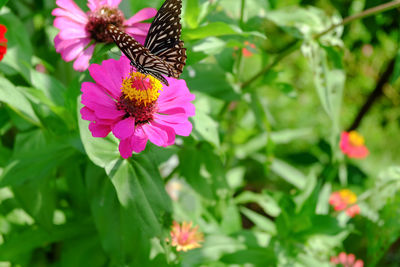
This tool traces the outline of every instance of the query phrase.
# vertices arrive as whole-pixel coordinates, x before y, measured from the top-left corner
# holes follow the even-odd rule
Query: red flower
[[[362,267],[364,266],[364,262],[361,260],[356,260],[355,255],[353,254],[348,254],[348,256],[345,252],[341,252],[337,257],[331,257],[331,258],[330,262],[336,265],[341,264],[341,266],[346,267]]]
[[[364,139],[360,134],[355,131],[350,131],[352,132],[342,132],[341,136],[340,145],[342,152],[350,158],[357,158],[361,159],[366,157],[369,153],[369,152],[367,148],[364,144]]]
[[[7,40],[4,35],[7,31],[7,28],[3,25],[0,24],[0,61],[1,61],[6,53],[7,49]]]
[[[351,217],[354,217],[355,215],[360,213],[360,207],[356,204],[355,204],[357,200],[357,196],[351,191],[347,189],[342,189],[344,190],[337,191],[332,193],[330,197],[329,202],[333,207],[335,211],[340,211],[345,210],[346,214]]]

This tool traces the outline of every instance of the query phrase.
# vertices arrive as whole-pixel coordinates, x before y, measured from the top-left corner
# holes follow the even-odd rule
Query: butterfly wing
[[[183,41],[180,40],[181,30],[180,17],[182,5],[182,0],[166,0],[157,13],[155,18],[152,23],[145,41],[144,46],[153,54],[159,57],[169,64],[173,67],[177,75],[172,77],[178,78],[182,71],[186,61],[186,50],[183,46]]]
[[[107,28],[108,33],[112,38],[119,48],[131,62],[132,65],[140,72],[144,74],[149,74],[153,76],[161,81],[168,86],[168,83],[162,75],[165,75],[171,77],[176,77],[177,73],[172,66],[159,57],[152,54],[147,48],[143,46],[132,37],[124,32],[120,30],[114,25],[110,24]]]

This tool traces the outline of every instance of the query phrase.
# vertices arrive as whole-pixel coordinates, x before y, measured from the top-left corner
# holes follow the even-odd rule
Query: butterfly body
[[[129,35],[110,23],[107,28],[108,33],[112,38],[119,48],[130,60],[132,65],[140,72],[147,75],[148,74],[158,79],[168,86],[167,80],[162,76],[164,75],[169,77],[178,78],[181,74],[186,61],[186,49],[183,47],[184,43],[180,39],[181,30],[180,15],[182,5],[181,0],[166,0],[157,13],[151,25],[144,45],[142,45]]]

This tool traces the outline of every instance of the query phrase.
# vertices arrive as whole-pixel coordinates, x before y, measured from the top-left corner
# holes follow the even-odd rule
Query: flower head
[[[245,46],[245,47],[242,48],[242,53],[244,57],[251,57],[253,54],[252,50],[255,50],[256,48],[256,46],[254,44],[247,41],[244,42]]]
[[[172,229],[170,233],[171,237],[171,245],[176,247],[177,251],[183,251],[185,252],[192,249],[197,248],[202,246],[198,243],[204,241],[203,233],[197,232],[198,226],[192,228],[192,222],[188,223],[184,221],[181,225],[175,221],[173,223]]]
[[[144,150],[148,140],[157,145],[165,147],[174,144],[175,135],[188,136],[192,130],[192,126],[187,117],[195,115],[195,107],[191,102],[196,97],[190,93],[184,80],[168,78],[169,86],[162,85],[159,81],[151,76],[135,72],[127,58],[123,56],[118,60],[111,59],[103,61],[102,65],[93,64],[89,67],[89,71],[96,83],[84,82],[81,87],[82,95],[82,104],[86,105],[81,110],[82,119],[91,121],[89,129],[94,137],[106,137],[111,131],[120,140],[119,149],[122,158],[131,158],[133,151],[138,153]]]
[[[113,24],[131,35],[138,41],[143,44],[149,28],[150,24],[140,22],[151,18],[156,15],[157,10],[150,8],[146,8],[141,10],[128,20],[126,20],[122,12],[117,8],[121,0],[88,0],[89,11],[85,13],[77,6],[73,0],[57,0],[56,3],[58,7],[51,13],[56,17],[54,21],[54,26],[60,30],[54,40],[57,53],[61,54],[63,60],[68,61],[76,60],[73,66],[75,70],[82,71],[86,70],[89,65],[89,61],[92,56],[96,43],[111,43],[112,39],[107,35],[105,30],[108,24]]]
[[[364,144],[364,139],[358,132],[354,131],[349,131],[351,132],[342,132],[341,136],[340,145],[342,152],[350,158],[365,158],[369,153],[368,149],[367,148]]]
[[[332,193],[329,200],[329,203],[333,206],[334,210],[339,211],[345,210],[347,215],[351,217],[354,217],[355,215],[360,213],[360,207],[356,204],[355,204],[357,200],[357,196],[351,191],[348,189],[343,189],[339,191],[337,191]]]
[[[356,260],[355,255],[353,254],[346,254],[345,252],[341,252],[337,257],[331,257],[331,258],[330,262],[336,265],[340,265],[339,264],[344,267],[362,267],[364,266],[364,262],[361,260]]]
[[[6,53],[7,49],[7,39],[5,37],[5,33],[7,32],[7,28],[3,25],[0,24],[0,61],[1,61]]]

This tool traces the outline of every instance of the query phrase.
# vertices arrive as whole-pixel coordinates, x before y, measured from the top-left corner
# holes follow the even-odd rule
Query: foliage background
[[[196,115],[193,119],[194,129],[191,137],[179,139],[176,145],[165,149],[149,145],[143,153],[124,161],[119,155],[116,140],[111,137],[104,139],[92,138],[85,123],[78,115],[81,82],[91,80],[88,72],[78,73],[55,52],[53,40],[58,31],[52,26],[55,3],[49,0],[13,0],[1,5],[0,23],[7,26],[8,51],[0,66],[0,261],[3,266],[183,266],[297,266],[329,266],[329,258],[343,251],[357,255],[368,266],[400,266],[400,170],[398,166],[400,143],[399,44],[399,17],[396,9],[355,21],[318,38],[314,36],[342,19],[383,3],[375,0],[290,0],[284,1],[268,0],[184,0],[182,37],[188,50],[188,61],[182,77],[196,96]],[[365,160],[349,160],[341,154],[338,144],[340,132],[349,128],[368,97],[377,87],[380,94],[357,128],[365,137],[370,154]],[[173,219],[179,221],[193,221],[205,235],[204,247],[185,253],[177,253],[165,241]],[[347,187],[357,193],[361,214],[352,219],[332,211],[328,203],[330,192]],[[123,0],[120,6],[127,18],[147,6],[158,8],[163,1]],[[96,49],[93,62],[99,63],[108,57],[116,57],[117,50],[105,45]],[[172,181],[181,184],[178,201],[172,201],[165,190],[165,184]],[[35,69],[38,63],[45,65],[46,74]],[[245,46],[253,55],[246,58],[241,52]],[[85,9],[85,1],[79,0],[78,5]],[[252,49],[246,42],[256,45]]]

